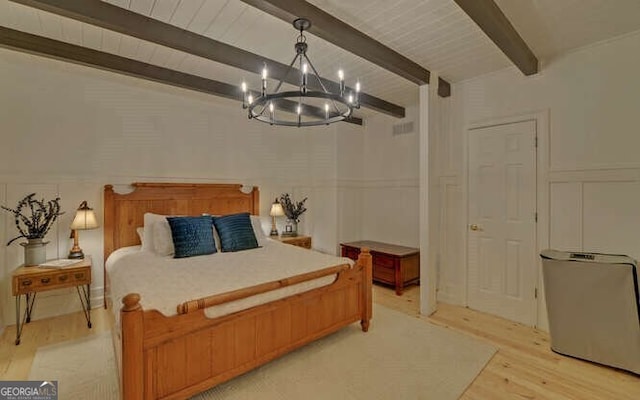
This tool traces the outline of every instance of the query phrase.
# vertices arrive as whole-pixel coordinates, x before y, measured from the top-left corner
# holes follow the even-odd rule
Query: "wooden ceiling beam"
[[[258,74],[260,74],[264,63],[268,64],[270,78],[281,80],[297,86],[299,82],[298,76],[294,74],[286,75],[289,66],[230,45],[130,11],[99,0],[11,0],[11,1],[70,18],[154,43]],[[405,117],[405,108],[365,93],[360,93],[360,104],[367,108],[396,117],[401,118]],[[339,90],[339,83],[322,79],[329,90],[334,91]],[[314,82],[310,82],[309,86],[320,91],[320,86]]]
[[[418,85],[428,84],[430,80],[430,71],[397,52],[370,37],[312,4],[302,0],[241,0],[241,1],[287,22],[291,22],[297,18],[302,17],[309,19],[312,24],[309,32],[337,46],[371,62]],[[448,97],[450,93],[450,83],[440,78],[438,84],[438,92],[441,97]]]
[[[516,66],[521,70],[524,75],[532,75],[538,73],[538,59],[518,33],[500,9],[493,0],[454,0],[458,5],[481,29]]]
[[[4,27],[0,27],[0,46],[7,48],[53,58],[60,60],[97,68],[126,75],[205,93],[234,100],[241,100],[242,94],[237,86],[149,64],[119,56],[63,42],[19,31]],[[324,118],[325,111],[317,107],[307,106],[301,111],[306,115]],[[279,103],[281,109],[287,112],[296,113],[297,102],[289,101],[285,104]],[[344,121],[362,126],[362,119],[354,117]]]

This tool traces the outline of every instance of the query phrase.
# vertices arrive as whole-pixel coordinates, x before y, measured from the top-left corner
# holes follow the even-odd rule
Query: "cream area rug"
[[[115,360],[110,332],[105,332],[100,334],[88,336],[84,338],[38,348],[29,375],[29,380],[58,381],[58,400],[92,399],[119,400],[119,390],[118,381],[115,370]]]
[[[369,332],[363,334],[358,323],[286,355],[257,369],[192,398],[199,400],[296,400],[300,399],[311,400],[341,399],[348,400],[407,400],[418,399],[441,400],[457,400],[496,351],[491,345],[376,304]],[[58,380],[60,400],[85,399],[118,400],[118,387],[110,334],[106,333],[38,349],[28,378],[34,380]]]

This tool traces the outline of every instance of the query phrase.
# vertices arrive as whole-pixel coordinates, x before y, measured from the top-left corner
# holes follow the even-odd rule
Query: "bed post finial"
[[[122,309],[123,312],[128,312],[135,311],[141,309],[141,305],[139,303],[140,299],[141,299],[139,294],[137,293],[131,293],[127,295],[122,299],[123,306]]]
[[[363,305],[361,321],[362,331],[367,332],[369,328],[370,320],[372,316],[372,257],[368,247],[362,247],[357,262],[363,269],[362,296],[363,294]]]

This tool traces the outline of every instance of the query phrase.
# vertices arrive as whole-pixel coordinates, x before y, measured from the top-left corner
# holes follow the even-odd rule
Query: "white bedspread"
[[[263,247],[234,253],[224,253],[180,259],[175,259],[170,256],[160,256],[150,252],[140,250],[139,246],[120,249],[113,253],[107,261],[106,266],[110,281],[111,293],[115,311],[120,310],[121,300],[127,293],[139,293],[141,297],[141,304],[145,310],[155,309],[167,316],[177,315],[177,305],[187,301],[227,292],[293,276],[341,264],[354,265],[350,259],[328,255],[271,240],[267,240]],[[204,313],[211,318],[232,313],[274,300],[329,284],[335,280],[335,275],[318,279],[216,306],[207,308]],[[118,321],[120,312],[115,312]]]

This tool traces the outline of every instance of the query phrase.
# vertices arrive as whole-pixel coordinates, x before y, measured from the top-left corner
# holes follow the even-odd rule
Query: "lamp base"
[[[84,259],[85,257],[83,252],[81,249],[77,249],[77,250],[72,249],[69,253],[68,256],[69,259]]]
[[[277,230],[276,229],[272,229],[270,232],[270,236],[279,236],[279,234]]]
[[[69,252],[69,256],[68,254],[67,258],[76,259],[80,260],[84,258],[84,253],[83,253],[81,248],[77,246],[73,246]]]
[[[84,259],[84,254],[82,250],[79,246],[78,236],[78,231],[77,229],[73,229],[71,235],[71,236],[74,240],[74,242],[73,246],[70,250],[68,257],[70,259]]]

